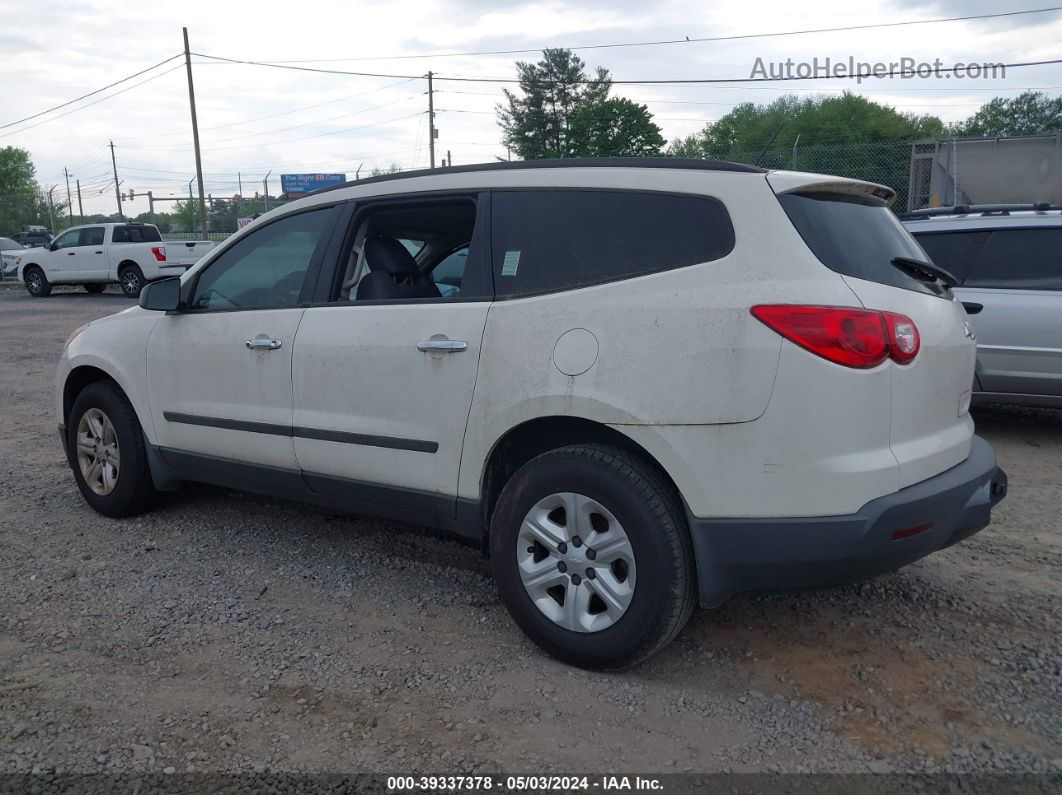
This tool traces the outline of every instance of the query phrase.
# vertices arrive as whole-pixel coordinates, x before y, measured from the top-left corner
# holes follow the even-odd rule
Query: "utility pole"
[[[80,184],[79,180],[76,180],[77,193],[78,199],[79,214],[79,218],[83,221],[84,217]]]
[[[72,200],[69,182],[69,176],[67,168],[64,166],[64,175],[66,183],[66,188],[68,196],[68,219],[70,220],[70,224],[73,225],[72,214]]]
[[[114,176],[114,182],[116,199],[119,218],[120,222],[125,220],[122,209],[121,199],[118,176],[117,173],[115,153],[113,141],[112,140],[109,144],[112,156],[112,164]]]
[[[242,172],[238,172],[238,193],[242,199],[243,192],[242,189]]]
[[[265,212],[269,212],[269,198],[268,179],[271,174],[271,169],[265,176],[263,180],[264,200]]]
[[[149,190],[147,194],[149,202],[149,218],[153,224],[155,220],[154,213],[154,204],[153,193]]]
[[[206,209],[200,146],[192,72],[188,34],[188,30],[184,26],[183,31],[184,49],[190,106],[196,169],[196,175],[198,182],[199,201],[201,209],[202,221],[202,232],[204,239],[208,237],[208,223]]]
[[[194,232],[196,224],[196,211],[192,189],[192,184],[195,180],[195,176],[188,182],[189,198],[189,205],[191,213],[190,222],[190,232]]]
[[[448,167],[452,167],[452,158],[450,150],[447,150],[447,154],[446,165]]]
[[[434,122],[433,89],[433,75],[432,71],[427,71],[428,95],[429,135],[429,146],[430,168],[435,169],[435,142],[436,132]]]
[[[57,186],[52,186],[48,192],[48,203],[50,224],[52,232],[56,231],[55,226],[54,211],[52,195]]]

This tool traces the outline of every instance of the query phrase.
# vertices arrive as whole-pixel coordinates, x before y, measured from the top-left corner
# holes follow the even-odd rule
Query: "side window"
[[[942,232],[917,234],[915,238],[929,256],[932,262],[953,274],[962,283],[966,281],[972,266],[977,259],[991,233],[987,231],[978,232]]]
[[[489,253],[479,241],[487,231],[477,224],[477,205],[486,197],[458,195],[406,201],[385,200],[362,207],[354,218],[350,253],[345,266],[337,276],[338,289],[333,300],[359,302],[485,298],[491,295]]]
[[[443,297],[460,297],[464,272],[468,261],[469,247],[463,246],[443,258],[431,271],[432,278]]]
[[[969,287],[988,287],[1022,289],[1062,290],[1062,228],[1045,229],[1016,229],[993,231],[965,283]]]
[[[79,245],[79,240],[80,230],[70,230],[59,236],[55,241],[55,245],[57,249],[75,247]]]
[[[563,290],[637,276],[715,260],[727,255],[734,247],[734,231],[726,208],[715,198],[654,193],[570,190],[495,191],[492,202],[492,243],[496,291],[499,296],[516,296]]]
[[[320,256],[331,234],[336,213],[333,207],[289,215],[257,230],[231,246],[210,263],[198,279],[191,303],[193,309],[281,308],[298,305],[305,276],[312,262]]]
[[[78,245],[83,246],[96,246],[104,244],[105,232],[105,227],[91,227],[80,230],[80,236]]]

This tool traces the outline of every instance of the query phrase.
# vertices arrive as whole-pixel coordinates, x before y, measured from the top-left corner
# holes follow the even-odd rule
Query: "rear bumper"
[[[1008,477],[998,465],[991,445],[975,435],[968,459],[947,471],[889,495],[868,502],[856,513],[843,516],[754,519],[689,519],[702,606],[716,605],[734,593],[762,590],[779,590],[843,584],[863,580],[908,564],[973,534],[988,525],[992,507],[1006,495]]]

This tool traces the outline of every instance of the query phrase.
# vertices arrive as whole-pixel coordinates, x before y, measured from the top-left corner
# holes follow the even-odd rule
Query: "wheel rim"
[[[35,271],[34,271],[27,275],[28,284],[30,291],[35,293],[40,291],[42,283],[40,275]]]
[[[133,293],[137,291],[139,287],[139,277],[134,271],[127,271],[123,274],[122,279],[123,289],[128,293]]]
[[[518,535],[516,555],[521,580],[528,595],[542,614],[563,628],[577,632],[597,632],[611,627],[627,612],[635,592],[636,568],[633,548],[624,529],[611,512],[595,500],[580,494],[565,492],[551,495],[539,501],[525,516]]]
[[[86,483],[92,492],[100,496],[106,496],[114,490],[118,481],[120,462],[119,448],[114,427],[105,413],[96,408],[91,408],[83,414],[77,428],[77,455],[80,471]]]

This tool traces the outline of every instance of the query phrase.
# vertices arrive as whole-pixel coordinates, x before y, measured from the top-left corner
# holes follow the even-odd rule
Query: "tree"
[[[593,79],[587,77],[584,61],[566,48],[545,49],[539,63],[516,62],[522,97],[504,89],[506,104],[496,106],[498,122],[503,131],[503,142],[523,159],[532,159],[570,156],[571,118],[584,108],[602,103],[607,99],[611,84],[608,71],[598,66]]]
[[[40,191],[35,178],[35,170],[28,151],[13,147],[4,147],[0,152],[0,234],[9,235],[21,230],[27,224],[49,223],[46,203],[42,206]]]
[[[1062,130],[1062,97],[1050,97],[1044,92],[1027,91],[1016,97],[997,97],[986,103],[970,117],[956,127],[955,134],[969,136],[1007,136],[1028,135]]]
[[[568,154],[579,157],[642,156],[659,156],[662,148],[666,142],[646,106],[624,98],[611,98],[598,103],[584,106],[575,111],[570,117]]]
[[[942,136],[944,132],[944,124],[936,116],[899,113],[893,108],[844,91],[841,95],[798,97],[790,95],[783,96],[766,105],[742,103],[698,133],[673,143],[668,153],[675,156],[734,158],[754,154],[768,146],[773,150],[789,151],[800,135],[800,146],[889,142]]]

